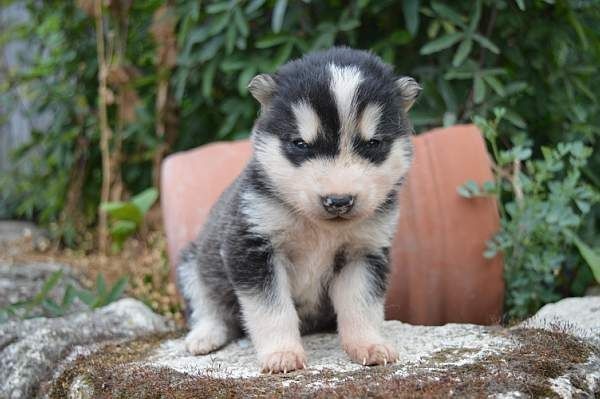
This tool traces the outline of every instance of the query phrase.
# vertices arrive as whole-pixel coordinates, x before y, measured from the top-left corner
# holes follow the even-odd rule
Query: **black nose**
[[[354,196],[350,195],[330,195],[321,197],[323,206],[328,213],[335,215],[342,215],[348,213],[352,208],[354,204]]]

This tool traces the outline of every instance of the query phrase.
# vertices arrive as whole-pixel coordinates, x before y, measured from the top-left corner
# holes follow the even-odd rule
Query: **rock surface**
[[[414,326],[395,321],[386,321],[384,330],[387,337],[398,349],[401,359],[397,364],[380,367],[364,367],[351,363],[340,347],[337,335],[329,333],[313,334],[303,338],[308,357],[308,369],[283,375],[261,375],[253,348],[248,339],[239,339],[211,355],[191,356],[185,349],[183,342],[184,331],[175,331],[169,322],[135,299],[123,299],[101,309],[55,318],[37,318],[0,324],[0,398],[50,397],[55,398],[134,397],[176,397],[181,398],[216,397],[406,397],[489,396],[512,397],[600,397],[600,297],[568,298],[545,307],[533,318],[519,326],[510,329],[462,324],[450,324],[443,326]],[[12,285],[24,284],[36,273],[26,268],[12,267],[10,272],[22,273],[22,279]],[[0,283],[6,270],[0,267]],[[5,287],[11,287],[5,274]],[[16,297],[27,292],[17,290]]]
[[[12,256],[18,254],[18,248],[15,249],[14,242],[23,240],[25,239],[35,248],[42,251],[46,250],[50,244],[45,230],[41,229],[31,222],[11,220],[0,220],[0,251],[2,251],[4,255]]]
[[[589,297],[571,298],[567,298],[552,304],[546,305],[541,309],[534,316],[523,324],[529,327],[550,328],[554,325],[567,325],[572,331],[576,335],[584,339],[593,337],[600,342],[600,296],[587,296]]]
[[[92,312],[85,312],[54,319],[38,318],[21,321],[13,321],[0,325],[0,398],[28,398],[44,394],[46,388],[44,383],[52,380],[59,364],[76,346],[83,346],[78,350],[91,351],[95,345],[104,341],[134,338],[150,334],[163,333],[170,330],[167,322],[140,302],[132,299],[124,299]]]
[[[593,397],[600,394],[600,365],[599,348],[563,332],[521,328],[507,329],[455,324],[438,327],[412,326],[395,321],[385,323],[386,336],[400,349],[401,361],[397,364],[385,367],[363,367],[349,362],[334,334],[314,334],[303,338],[309,361],[309,369],[284,375],[261,375],[250,343],[245,339],[234,342],[214,354],[194,357],[186,352],[181,338],[139,341],[126,347],[112,345],[99,352],[76,359],[55,383],[53,395],[82,398],[95,397],[169,397],[187,398],[208,397],[367,397],[427,397],[508,395],[512,397],[527,396]]]
[[[30,222],[22,221],[4,220],[0,220],[0,243],[4,242],[8,242],[20,239],[24,237],[33,236],[38,236],[42,235],[41,230],[34,224]]]

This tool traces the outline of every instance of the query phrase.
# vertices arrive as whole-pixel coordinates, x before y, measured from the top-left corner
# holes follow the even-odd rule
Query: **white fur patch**
[[[334,308],[336,312],[338,321],[338,331],[343,345],[358,344],[381,344],[383,340],[380,334],[380,329],[384,319],[384,308],[382,299],[378,300],[370,296],[368,284],[369,279],[368,268],[360,260],[347,264],[333,282],[330,288],[330,294]]]
[[[203,281],[198,274],[197,265],[194,261],[180,264],[177,270],[182,286],[183,296],[188,299],[191,311],[189,322],[191,326],[191,330],[188,334],[185,340],[187,349],[194,355],[202,355],[214,351],[226,343],[230,337],[228,329],[217,309],[213,304],[212,299],[208,297]]]
[[[299,321],[289,288],[286,270],[288,268],[284,259],[276,256],[273,260],[275,273],[275,293],[266,301],[262,298],[251,293],[237,292],[246,326],[259,357],[262,363],[270,355],[275,352],[289,351],[296,352],[303,352],[299,329]]]
[[[184,296],[190,303],[191,313],[189,322],[192,327],[196,326],[201,321],[208,321],[217,319],[221,320],[218,310],[212,305],[212,301],[208,296],[206,292],[207,291],[202,280],[198,274],[197,265],[195,262],[187,262],[179,265],[177,269],[178,278],[181,283],[181,287]]]
[[[359,127],[359,132],[363,139],[370,140],[374,137],[381,118],[382,112],[382,107],[378,104],[368,104],[365,108],[361,115]]]
[[[320,124],[319,118],[317,114],[310,104],[305,101],[300,102],[292,105],[292,110],[295,117],[298,130],[302,138],[305,142],[309,143],[316,139]]]
[[[356,104],[355,100],[358,89],[363,80],[361,71],[355,66],[339,66],[331,63],[329,66],[331,77],[330,90],[333,95],[338,110],[338,114],[341,122],[341,132],[342,136],[350,136],[350,131],[354,126],[356,122]]]

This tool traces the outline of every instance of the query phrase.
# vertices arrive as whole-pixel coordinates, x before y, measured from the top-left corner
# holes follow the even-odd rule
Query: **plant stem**
[[[111,165],[109,144],[111,139],[112,133],[108,122],[106,94],[107,96],[107,66],[105,54],[105,49],[102,6],[102,0],[95,0],[95,9],[96,42],[98,61],[98,111],[100,134],[100,147],[102,159],[102,170],[101,203],[108,202],[110,195],[111,171]],[[107,213],[99,206],[98,225],[98,246],[101,253],[106,254],[107,250],[108,231],[107,230]]]

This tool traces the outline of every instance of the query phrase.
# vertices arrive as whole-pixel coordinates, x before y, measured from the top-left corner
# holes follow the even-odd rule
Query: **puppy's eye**
[[[304,140],[300,139],[296,139],[292,141],[293,145],[300,149],[306,149],[310,146]]]
[[[367,142],[367,146],[370,148],[374,148],[378,147],[381,143],[381,141],[376,139],[372,139]]]

